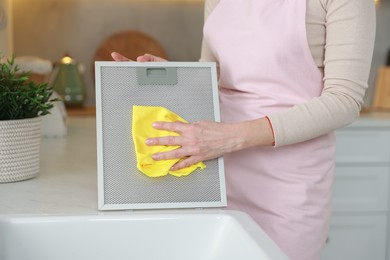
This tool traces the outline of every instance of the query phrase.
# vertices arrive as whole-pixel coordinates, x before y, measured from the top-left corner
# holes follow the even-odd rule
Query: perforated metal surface
[[[222,159],[209,160],[205,162],[207,168],[203,170],[197,170],[188,176],[179,178],[170,175],[157,178],[150,178],[139,172],[136,166],[136,158],[131,130],[132,110],[132,105],[153,106],[163,106],[179,115],[190,122],[205,120],[219,121],[219,113],[214,64],[210,63],[132,63],[96,62],[96,89],[98,145],[99,195],[99,208],[104,209],[179,208],[184,207],[211,207],[226,206],[225,186]],[[177,85],[141,85],[137,80],[137,70],[138,66],[159,67],[177,67]]]

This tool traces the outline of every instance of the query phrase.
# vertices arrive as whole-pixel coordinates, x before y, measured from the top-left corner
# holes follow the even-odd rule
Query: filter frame
[[[115,161],[117,157],[122,157],[123,152],[116,149],[112,141],[126,143],[131,137],[112,129],[123,128],[123,125],[114,125],[118,120],[112,119],[111,108],[115,108],[122,117],[126,117],[131,114],[129,110],[132,105],[142,105],[131,99],[136,95],[141,95],[144,102],[154,105],[155,101],[147,101],[142,92],[145,88],[145,94],[149,95],[154,92],[150,88],[155,87],[156,95],[161,98],[161,106],[167,105],[173,107],[180,116],[188,109],[186,99],[195,110],[204,110],[198,114],[203,115],[200,119],[189,114],[186,116],[194,120],[213,120],[220,123],[220,118],[216,64],[212,62],[151,62],[147,63],[131,62],[113,62],[95,62],[96,106],[96,114],[98,177],[98,210],[170,209],[187,208],[205,208],[226,207],[227,203],[223,157],[205,162],[207,168],[191,174],[187,177],[180,177],[166,176],[156,179],[143,176],[136,168],[131,170],[128,174],[140,174],[136,177],[127,175],[127,171],[123,172],[122,168],[115,169],[117,164],[124,165],[128,162],[124,160]],[[153,84],[147,85],[144,79],[140,80],[132,75],[129,79],[123,76],[125,72],[130,74],[145,70],[145,68],[152,70],[156,69],[156,73],[149,73],[153,76],[161,76],[163,69],[169,71],[169,78],[176,74],[171,70],[177,70],[178,81],[161,79],[162,84],[158,84],[159,80],[153,79]],[[174,106],[167,96],[157,94],[167,88],[172,93],[171,87],[175,87],[186,91],[176,91],[185,101],[175,98],[183,108]],[[142,185],[156,193],[156,199],[148,193],[142,194],[143,187],[137,187]],[[116,94],[112,89],[118,86],[120,94]],[[186,193],[186,188],[193,189],[193,193]],[[114,191],[110,187],[116,185],[120,188]],[[177,197],[173,188],[178,188]],[[163,200],[165,195],[168,201]],[[187,84],[189,82],[190,93]],[[136,201],[129,199],[134,197]],[[196,74],[193,78],[191,73]],[[181,183],[185,183],[182,188]],[[188,97],[189,92],[192,96]]]

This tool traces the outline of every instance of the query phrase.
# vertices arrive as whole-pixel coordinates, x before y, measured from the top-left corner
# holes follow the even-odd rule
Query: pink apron
[[[305,22],[306,12],[306,0],[221,0],[209,17],[204,28],[205,39],[220,64],[219,86],[222,122],[236,122],[258,118],[285,110],[297,104],[306,102],[320,95],[323,88],[322,76],[313,59],[307,42]],[[291,259],[304,260],[319,259],[327,236],[330,215],[331,189],[333,177],[335,148],[333,133],[306,142],[275,148],[253,148],[225,155],[228,201],[228,208],[244,211],[251,215],[265,231]]]

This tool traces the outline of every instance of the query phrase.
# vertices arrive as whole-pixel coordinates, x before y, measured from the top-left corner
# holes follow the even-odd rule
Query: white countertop
[[[0,214],[72,214],[97,213],[97,184],[96,139],[95,118],[91,117],[70,117],[67,122],[68,126],[68,135],[64,138],[56,138],[50,137],[42,138],[41,149],[41,160],[40,171],[38,177],[32,179],[19,182],[9,183],[0,183]]]

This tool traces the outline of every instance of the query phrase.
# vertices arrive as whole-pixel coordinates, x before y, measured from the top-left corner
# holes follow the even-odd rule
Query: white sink
[[[106,260],[111,259],[158,260],[217,260],[242,259],[249,260],[288,259],[258,226],[244,213],[233,211],[182,210],[184,211],[129,212],[104,213],[95,215],[69,216],[42,215],[18,216],[6,215],[0,216],[0,260],[67,260],[71,259],[82,260]]]

